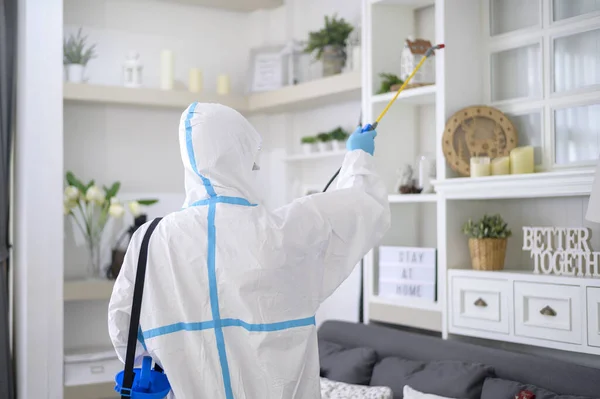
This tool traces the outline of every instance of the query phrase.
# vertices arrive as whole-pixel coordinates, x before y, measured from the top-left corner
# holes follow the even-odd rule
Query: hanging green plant
[[[336,15],[334,15],[330,18],[329,16],[325,16],[325,27],[318,31],[309,33],[309,39],[305,51],[307,53],[311,53],[316,51],[316,58],[320,60],[323,55],[324,49],[328,46],[332,46],[339,47],[345,59],[346,55],[346,43],[350,34],[354,29],[352,25],[347,22],[342,18],[338,19]]]

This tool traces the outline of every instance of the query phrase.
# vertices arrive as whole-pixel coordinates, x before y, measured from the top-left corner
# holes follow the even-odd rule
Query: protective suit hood
[[[252,203],[257,203],[256,172],[253,172],[253,166],[260,150],[261,136],[241,114],[231,108],[219,104],[193,103],[182,113],[179,130],[180,151],[185,171],[186,200],[184,204],[184,208],[209,197],[224,196],[244,198]]]

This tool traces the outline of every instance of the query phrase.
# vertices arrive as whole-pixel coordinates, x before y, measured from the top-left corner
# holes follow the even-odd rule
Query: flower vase
[[[93,279],[104,278],[101,272],[101,236],[98,235],[97,237],[86,236],[86,243],[88,251],[88,276]]]

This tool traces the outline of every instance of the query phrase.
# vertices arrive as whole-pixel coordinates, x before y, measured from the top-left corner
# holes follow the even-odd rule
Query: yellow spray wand
[[[393,97],[379,115],[375,121],[371,124],[367,124],[362,130],[362,132],[370,131],[375,129],[381,120],[389,110],[400,94],[407,86],[410,81],[416,74],[421,67],[429,56],[433,54],[435,50],[442,49],[446,46],[444,44],[440,44],[429,48],[426,52],[424,56],[404,82]],[[331,184],[339,174],[341,169],[341,167],[332,177],[324,188],[323,192],[327,191],[327,190]]]

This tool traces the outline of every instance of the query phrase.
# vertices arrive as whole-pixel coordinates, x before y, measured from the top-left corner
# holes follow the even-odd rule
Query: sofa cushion
[[[531,385],[518,383],[518,382],[494,378],[490,378],[485,381],[483,388],[481,399],[500,399],[513,398],[522,391],[530,391],[535,395],[535,399],[594,399],[588,397],[565,395],[559,395],[538,387]],[[599,384],[598,393],[600,398],[600,386]]]
[[[323,341],[319,342],[320,376],[328,379],[350,384],[369,385],[374,366],[377,361],[377,354],[373,349],[367,348],[359,348],[345,349],[341,346]]]
[[[371,385],[388,386],[394,391],[394,399],[403,399],[403,389],[405,385],[422,392],[451,398],[472,399],[480,399],[484,380],[489,377],[493,377],[493,371],[490,367],[480,364],[455,361],[433,361],[429,362],[410,360],[393,357],[389,357],[384,359],[375,366],[371,380]]]
[[[366,399],[392,399],[392,392],[390,388],[386,387],[373,387],[358,385],[344,383],[321,378],[321,393],[322,399],[353,399],[357,398]]]

